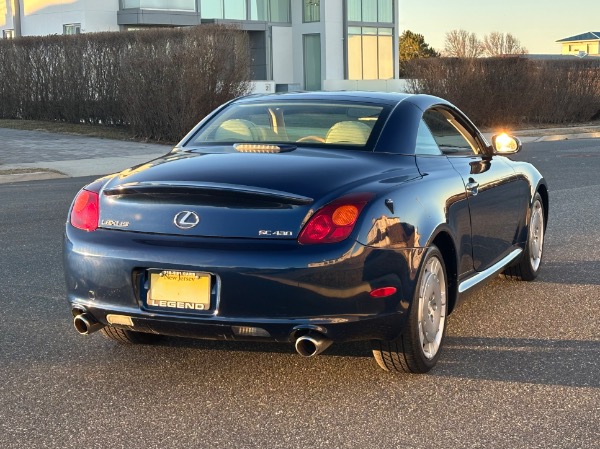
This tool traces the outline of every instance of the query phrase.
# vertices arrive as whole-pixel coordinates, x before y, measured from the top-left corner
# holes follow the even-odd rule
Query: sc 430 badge
[[[259,236],[269,236],[286,237],[290,237],[293,235],[292,231],[279,231],[263,230],[259,230],[258,233]]]
[[[116,220],[109,219],[105,220],[102,220],[101,223],[102,226],[108,226],[121,228],[125,228],[129,226],[130,222],[126,221],[122,221]]]

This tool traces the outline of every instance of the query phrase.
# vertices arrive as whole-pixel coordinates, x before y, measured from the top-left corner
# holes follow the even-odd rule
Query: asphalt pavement
[[[448,320],[447,340],[440,362],[429,375],[390,375],[377,368],[366,343],[335,345],[313,360],[299,357],[290,345],[208,341],[168,338],[156,346],[121,346],[96,335],[81,337],[73,330],[63,284],[61,240],[68,207],[77,190],[93,178],[69,178],[28,182],[12,182],[0,185],[0,448],[310,448],[600,448],[600,314],[597,307],[600,294],[600,139],[528,143],[516,158],[534,162],[547,178],[550,188],[550,216],[542,271],[537,281],[531,283],[497,280],[470,297]]]

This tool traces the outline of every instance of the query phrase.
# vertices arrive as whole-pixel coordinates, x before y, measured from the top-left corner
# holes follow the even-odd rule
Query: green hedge
[[[180,139],[191,127],[217,106],[228,100],[247,93],[249,89],[250,67],[248,38],[246,33],[234,28],[220,25],[203,25],[199,27],[111,33],[93,33],[71,36],[28,37],[0,41],[0,117],[129,126],[138,137],[172,141]]]
[[[442,97],[456,104],[479,125],[498,126],[525,123],[564,123],[585,122],[597,117],[600,111],[600,59],[568,60],[535,60],[522,57],[500,58],[431,58],[412,61],[407,67],[411,80],[410,87],[413,92],[430,94]]]

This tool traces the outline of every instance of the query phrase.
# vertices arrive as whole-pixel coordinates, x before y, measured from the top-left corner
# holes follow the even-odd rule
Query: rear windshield
[[[185,146],[212,144],[251,143],[293,143],[299,146],[305,145],[316,146],[345,146],[354,149],[365,149],[370,150],[383,120],[385,107],[360,103],[336,102],[286,101],[243,104],[234,104],[224,110],[199,130]]]

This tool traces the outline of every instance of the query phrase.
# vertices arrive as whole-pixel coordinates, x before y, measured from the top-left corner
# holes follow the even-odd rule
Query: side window
[[[424,121],[422,119],[418,129],[416,143],[416,154],[421,155],[441,155],[442,153],[431,132]]]
[[[425,112],[423,116],[423,120],[427,125],[432,135],[443,154],[450,155],[472,155],[478,152],[474,142],[470,143],[465,136],[468,134],[452,117],[448,112],[443,112],[431,109]]]

